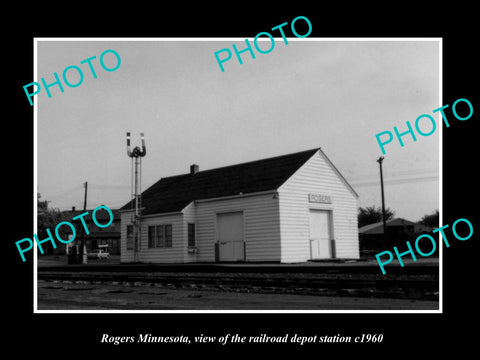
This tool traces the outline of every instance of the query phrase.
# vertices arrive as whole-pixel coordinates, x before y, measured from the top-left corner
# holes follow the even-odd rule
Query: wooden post
[[[84,227],[82,227],[81,238],[81,243],[80,250],[81,260],[82,264],[87,264],[87,253],[85,240],[84,235]],[[84,196],[84,200],[83,211],[86,212],[87,202],[87,196],[88,182],[85,182],[84,185],[85,191]]]
[[[381,190],[382,204],[382,217],[383,225],[384,241],[386,241],[386,220],[385,203],[384,194],[383,175],[382,165],[384,158],[385,157],[381,157],[376,161],[379,163],[380,167]]]

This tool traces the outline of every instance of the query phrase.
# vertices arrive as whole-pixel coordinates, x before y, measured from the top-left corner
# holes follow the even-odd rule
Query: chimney
[[[199,169],[199,165],[195,164],[192,164],[190,167],[190,174],[193,175],[197,173],[198,173]]]
[[[72,205],[72,211],[75,211],[76,210],[74,205],[73,207]]]

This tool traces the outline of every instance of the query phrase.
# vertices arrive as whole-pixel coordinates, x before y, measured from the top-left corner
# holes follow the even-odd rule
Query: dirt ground
[[[435,301],[424,301],[404,299],[315,296],[308,295],[229,292],[219,290],[187,289],[178,289],[161,286],[149,285],[136,286],[120,284],[95,284],[78,282],[52,281],[38,280],[38,310],[438,310],[439,303]]]

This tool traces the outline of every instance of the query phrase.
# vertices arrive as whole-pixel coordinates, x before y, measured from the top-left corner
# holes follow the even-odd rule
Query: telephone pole
[[[384,192],[383,177],[382,164],[384,159],[383,155],[377,159],[378,164],[379,162],[380,170],[381,189],[382,205],[382,216],[383,226],[384,240],[386,240],[386,218],[385,205]]]
[[[85,240],[84,235],[84,227],[82,227],[81,238],[81,244],[80,248],[81,262],[83,264],[87,264],[87,253]],[[84,197],[84,201],[83,210],[84,214],[86,212],[87,202],[87,196],[88,182],[85,182],[84,185],[85,190]]]

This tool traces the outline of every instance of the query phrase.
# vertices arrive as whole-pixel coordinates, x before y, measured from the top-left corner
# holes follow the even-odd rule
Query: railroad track
[[[289,293],[311,295],[403,298],[425,300],[438,300],[438,280],[436,276],[426,275],[395,277],[388,277],[369,274],[315,274],[255,273],[157,273],[107,272],[38,271],[38,280],[79,283],[102,283],[125,286],[158,286],[174,288],[209,289],[228,291],[270,293]]]

